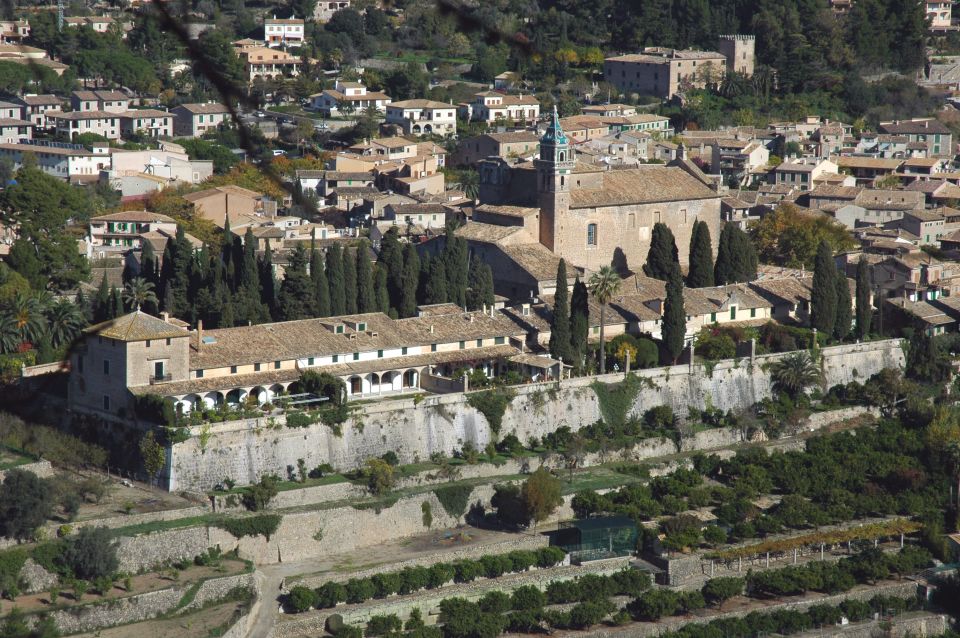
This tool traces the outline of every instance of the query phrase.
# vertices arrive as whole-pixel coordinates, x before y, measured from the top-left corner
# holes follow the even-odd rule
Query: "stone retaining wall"
[[[23,464],[10,469],[22,470],[31,472],[40,478],[48,478],[54,476],[54,469],[50,462],[46,460],[37,461]],[[2,482],[9,470],[0,470],[0,482]]]
[[[108,627],[145,621],[175,610],[188,592],[193,588],[194,584],[183,584],[161,590],[79,606],[51,611],[47,614],[56,624],[62,634],[71,634],[94,631]],[[179,611],[189,611],[223,599],[229,592],[238,587],[253,587],[253,575],[248,573],[231,576],[208,579],[201,584],[192,601],[182,607]]]
[[[343,425],[340,437],[323,424],[293,429],[283,427],[283,417],[213,424],[205,451],[196,436],[172,447],[168,484],[171,490],[207,490],[229,477],[241,485],[256,482],[262,474],[281,473],[302,458],[310,468],[326,462],[341,470],[360,466],[366,459],[394,451],[403,463],[424,460],[435,452],[449,455],[469,441],[481,450],[494,437],[484,416],[467,404],[465,393],[429,396],[418,403],[411,398],[360,405],[357,415]],[[686,414],[689,406],[741,410],[772,394],[768,365],[783,355],[768,355],[755,358],[721,361],[709,370],[703,365],[685,365],[636,371],[639,377],[649,380],[649,385],[640,390],[630,413],[637,416],[654,405],[670,405],[677,414]],[[513,433],[522,441],[541,437],[565,425],[575,431],[600,419],[600,405],[591,383],[615,383],[624,379],[621,373],[599,377],[579,378],[558,382],[515,387],[516,395],[504,415],[500,436]],[[820,361],[827,387],[855,380],[861,381],[885,368],[901,368],[905,357],[898,339],[823,348]]]
[[[119,571],[137,573],[148,571],[159,565],[185,560],[191,560],[216,544],[211,542],[209,531],[205,526],[192,527],[151,533],[130,537],[119,537],[118,544]]]

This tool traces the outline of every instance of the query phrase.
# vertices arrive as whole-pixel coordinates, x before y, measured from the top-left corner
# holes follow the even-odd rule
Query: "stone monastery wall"
[[[305,428],[286,428],[282,417],[245,420],[211,425],[203,438],[197,426],[189,440],[173,446],[165,472],[170,490],[207,490],[229,477],[241,485],[256,482],[262,474],[285,475],[287,466],[295,466],[301,458],[309,468],[328,462],[340,471],[360,466],[368,459],[393,450],[404,463],[425,460],[436,451],[447,456],[470,441],[480,450],[494,437],[486,418],[469,404],[465,393],[430,395],[417,402],[410,398],[363,405],[342,427],[339,437],[330,427],[319,423]],[[768,365],[785,355],[766,355],[719,362],[710,369],[703,365],[682,365],[636,371],[639,377],[650,380],[639,391],[629,414],[639,415],[651,407],[666,404],[683,416],[690,406],[739,410],[772,395]],[[512,433],[525,442],[531,437],[540,438],[564,425],[576,430],[601,419],[601,407],[591,383],[620,383],[623,373],[572,379],[558,382],[515,387],[516,395],[503,416],[500,436]],[[857,380],[862,382],[884,368],[902,368],[904,356],[899,339],[823,348],[820,360],[826,387]]]

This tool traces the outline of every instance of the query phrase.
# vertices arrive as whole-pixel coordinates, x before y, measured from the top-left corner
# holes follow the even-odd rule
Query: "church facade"
[[[711,181],[693,164],[682,158],[668,165],[642,165],[626,169],[578,162],[573,148],[555,115],[541,139],[539,158],[531,162],[512,164],[502,158],[491,158],[480,163],[480,201],[496,204],[539,206],[539,242],[559,256],[577,266],[593,271],[611,263],[620,270],[639,271],[646,259],[654,223],[665,223],[675,235],[681,266],[688,265],[690,239],[694,223],[702,220],[708,224],[715,252],[720,232],[720,196],[711,186]]]

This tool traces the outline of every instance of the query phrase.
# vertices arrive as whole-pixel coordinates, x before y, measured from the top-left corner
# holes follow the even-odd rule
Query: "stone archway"
[[[237,388],[229,391],[226,396],[226,403],[229,405],[238,405],[242,404],[245,399],[247,395],[246,391],[242,389]]]
[[[402,376],[402,388],[419,388],[419,372],[415,370],[411,369],[404,372]]]
[[[220,405],[224,402],[223,394],[217,391],[213,391],[207,393],[203,398],[203,402],[206,408],[213,409]]]

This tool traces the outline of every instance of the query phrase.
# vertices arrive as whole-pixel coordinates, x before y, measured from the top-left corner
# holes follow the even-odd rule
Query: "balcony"
[[[149,384],[151,385],[168,382],[172,381],[172,374],[165,374],[163,375],[157,375],[151,376],[149,380]]]

